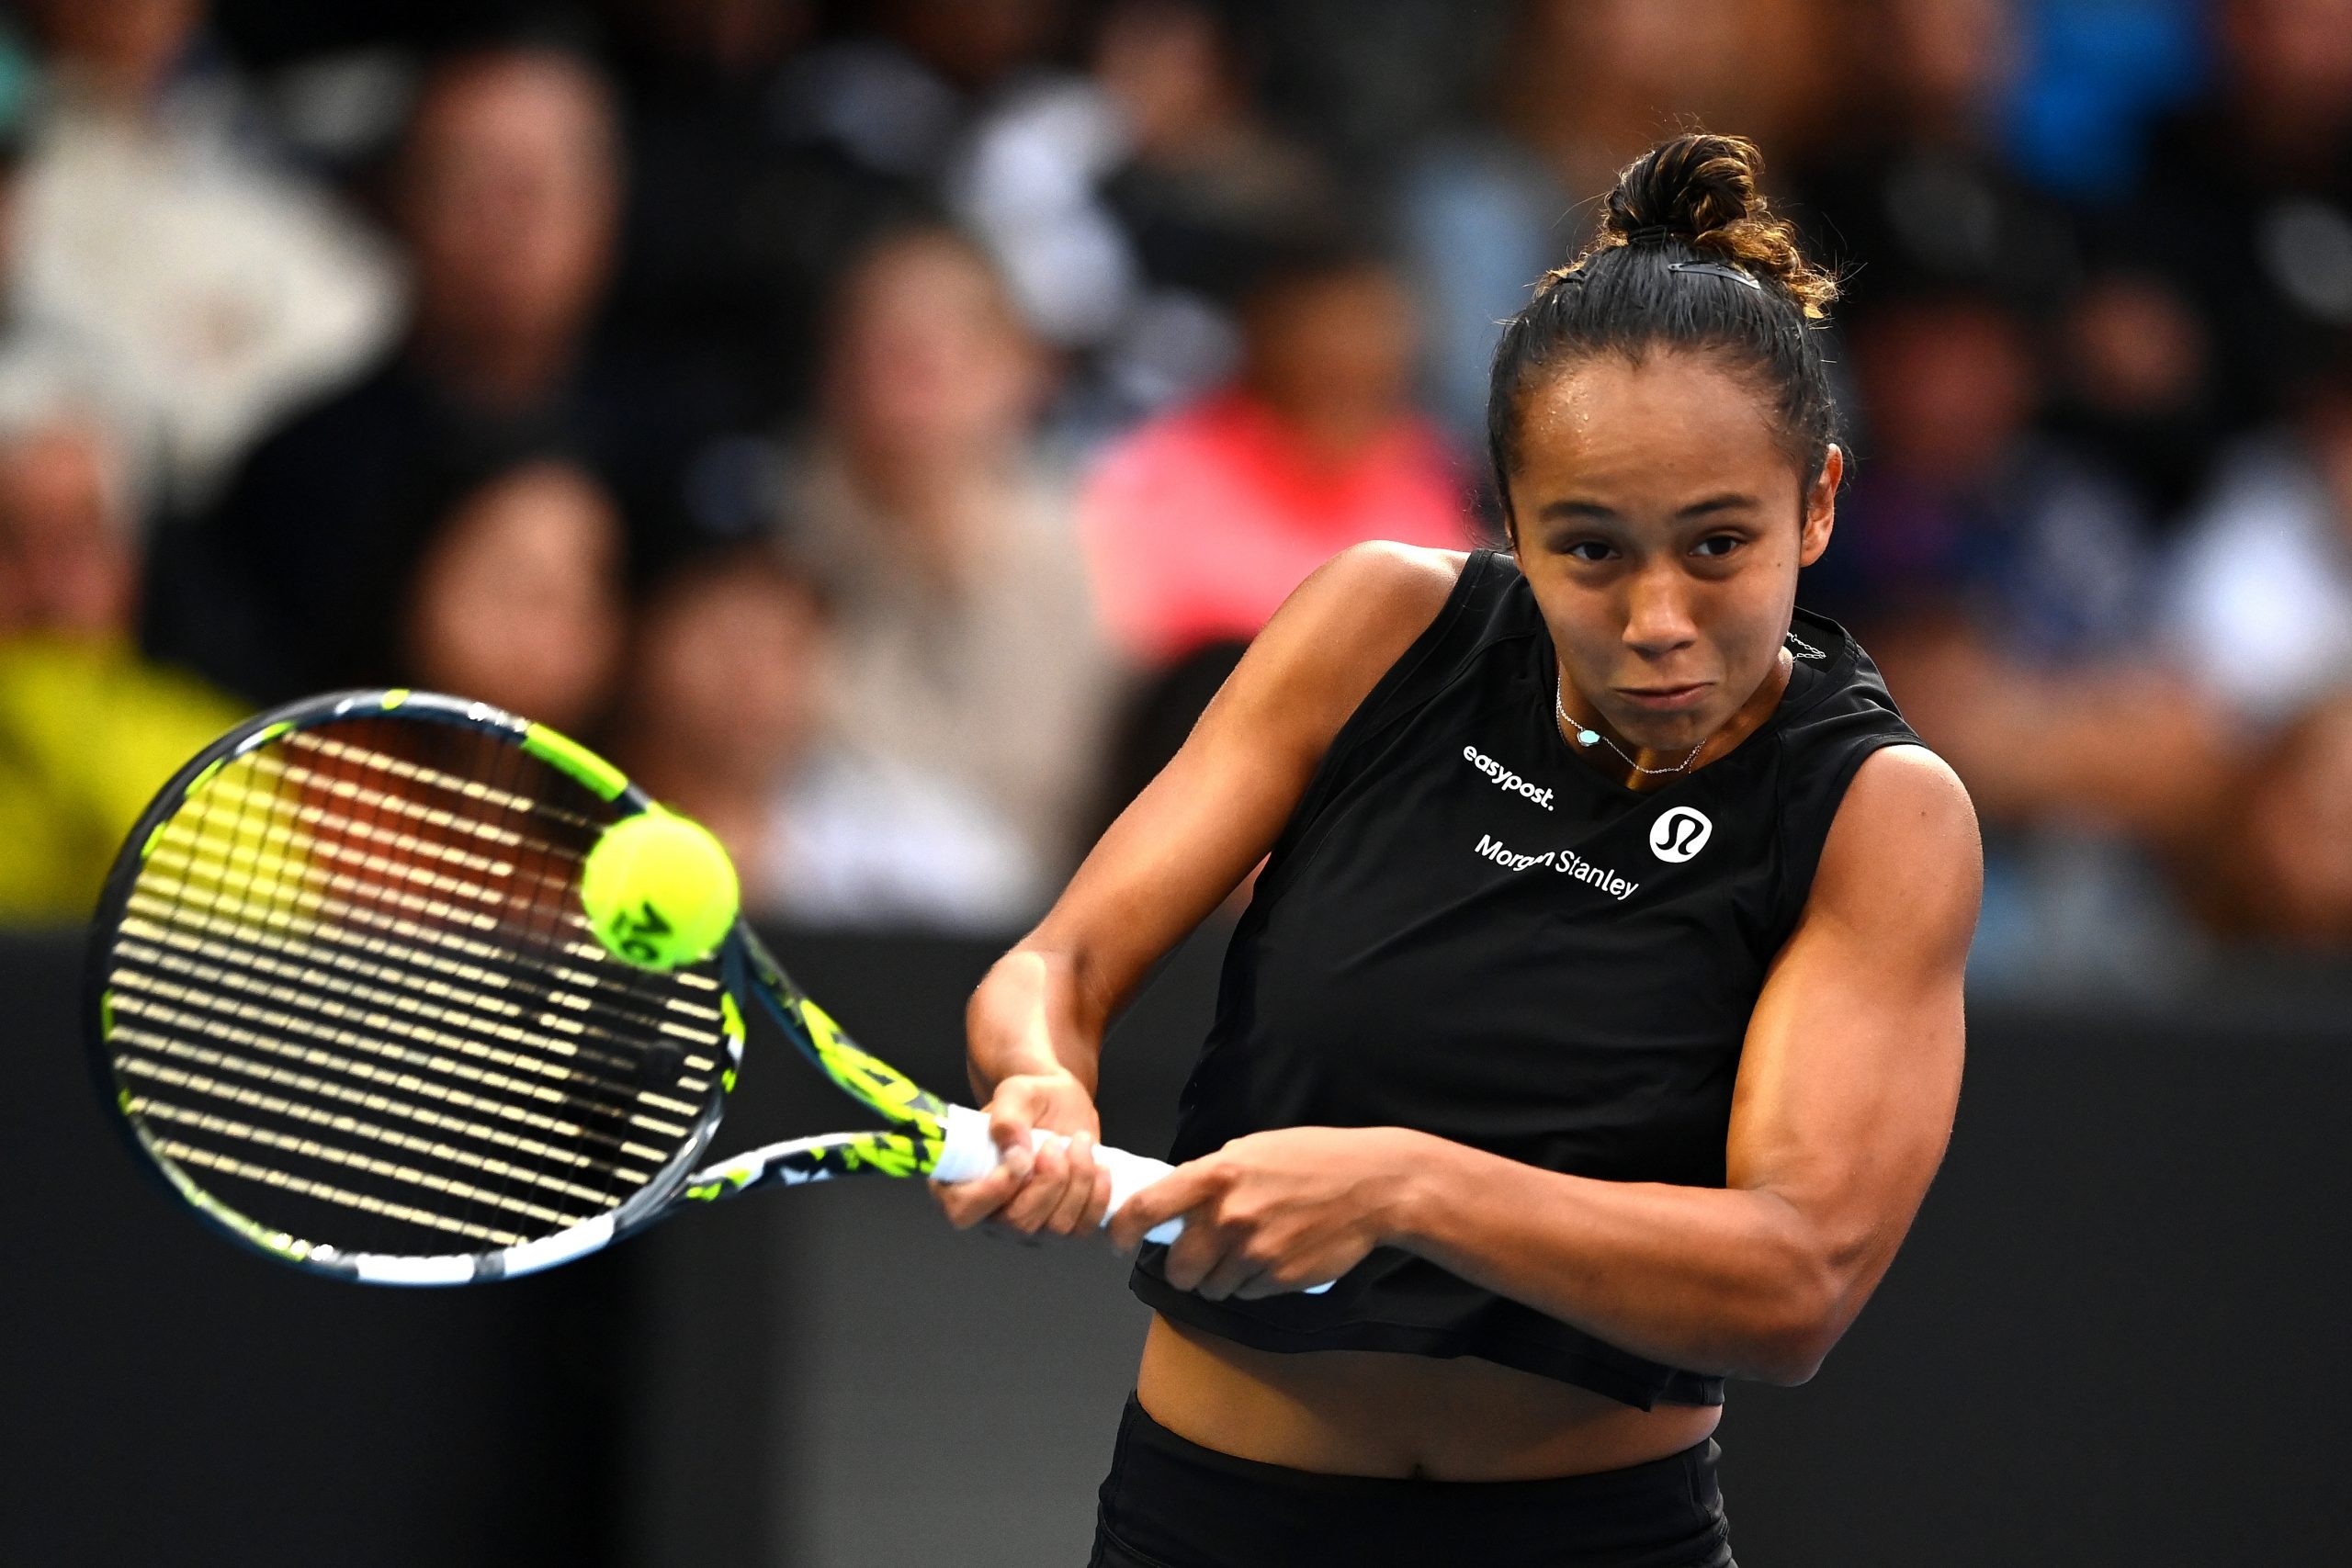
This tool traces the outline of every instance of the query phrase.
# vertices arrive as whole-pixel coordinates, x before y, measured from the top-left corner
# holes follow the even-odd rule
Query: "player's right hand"
[[[1111,1198],[1111,1179],[1092,1156],[1099,1136],[1099,1118],[1090,1094],[1078,1077],[1066,1072],[1011,1075],[1000,1082],[985,1111],[1002,1160],[993,1171],[970,1182],[933,1185],[933,1190],[951,1222],[961,1229],[988,1222],[1025,1235],[1092,1234],[1100,1229]],[[1033,1128],[1053,1134],[1042,1140],[1034,1139]]]

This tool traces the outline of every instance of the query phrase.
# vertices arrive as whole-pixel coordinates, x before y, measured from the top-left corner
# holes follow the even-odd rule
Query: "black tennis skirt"
[[[1109,1473],[1101,1488],[1097,1533],[1089,1568],[1305,1568],[1326,1563],[1358,1568],[1431,1568],[1431,1564],[1475,1564],[1478,1568],[1735,1568],[1715,1473],[1719,1450],[1711,1438],[1670,1457],[1622,1470],[1555,1479],[1473,1483],[1327,1475],[1237,1458],[1201,1447],[1161,1427],[1129,1397]]]

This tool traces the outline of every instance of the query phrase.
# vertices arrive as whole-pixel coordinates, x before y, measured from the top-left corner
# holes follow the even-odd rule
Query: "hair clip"
[[[1692,261],[1669,263],[1668,271],[1676,273],[1701,274],[1724,277],[1743,285],[1760,293],[1763,289],[1760,281],[1749,273],[1724,263],[1713,261]]]

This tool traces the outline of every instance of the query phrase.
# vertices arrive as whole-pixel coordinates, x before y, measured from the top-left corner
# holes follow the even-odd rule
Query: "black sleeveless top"
[[[1216,1019],[1183,1092],[1172,1160],[1195,1158],[1250,1132],[1294,1125],[1408,1126],[1548,1169],[1611,1180],[1722,1187],[1733,1089],[1747,1025],[1768,968],[1804,907],[1828,829],[1854,771],[1881,746],[1916,742],[1870,660],[1839,626],[1799,610],[1790,639],[1792,678],[1775,713],[1733,751],[1660,789],[1634,793],[1577,760],[1554,725],[1555,649],[1527,584],[1508,554],[1473,553],[1443,609],[1343,726],[1271,854],[1225,958]],[[1577,1384],[1634,1405],[1721,1403],[1723,1381],[1641,1359],[1397,1249],[1377,1249],[1324,1294],[1211,1303],[1164,1281],[1164,1247],[1144,1248],[1132,1279],[1136,1294],[1164,1316],[1263,1350],[1351,1348],[1481,1358]]]

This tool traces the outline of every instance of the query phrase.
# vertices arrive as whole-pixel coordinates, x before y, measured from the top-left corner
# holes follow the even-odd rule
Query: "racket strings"
[[[509,889],[401,860],[402,855],[447,858],[416,836],[385,832],[369,823],[319,811],[292,816],[262,830],[254,842],[235,841],[224,860],[195,868],[220,874],[224,884],[233,883],[243,863],[251,863],[250,876],[274,883],[291,870],[289,855],[266,853],[264,845],[311,853],[344,867],[356,883],[370,873],[406,885],[396,891],[412,902],[420,902],[438,917],[493,931],[508,901]],[[514,876],[515,865],[468,856],[503,882]],[[223,795],[254,795],[230,784],[216,786]],[[187,843],[192,832],[185,829],[175,836]],[[165,829],[165,842],[175,839],[174,828]],[[448,904],[450,897],[465,902]]]
[[[436,960],[425,950],[370,933],[356,946],[349,945],[350,931],[332,923],[295,919],[283,938],[254,923],[196,908],[175,912],[134,894],[119,928],[128,936],[160,942],[197,955],[239,961],[250,947],[297,964],[303,972],[333,971],[398,986],[421,986],[427,998],[480,998],[481,1011],[522,1014],[521,1004],[501,1001],[501,993],[512,987],[511,975],[458,961]],[[622,1006],[615,1010],[637,1032],[650,1031],[698,1046],[722,1019],[718,1010],[680,1005],[679,1011],[700,1020],[700,1027]],[[610,1046],[601,1056],[628,1071],[632,1065],[636,1033],[620,1034],[591,1012],[574,1021],[582,1039],[598,1047]],[[586,971],[558,969],[556,979],[573,987],[594,987],[598,977]],[[709,1057],[689,1055],[685,1062],[698,1073],[708,1073],[715,1064]],[[449,979],[417,978],[416,968],[438,967]],[[363,911],[353,911],[351,922],[363,928],[370,924]],[[598,1060],[597,1049],[583,1049],[582,1055]]]
[[[192,831],[175,823],[164,829],[151,858],[156,868],[204,873],[209,892],[180,906],[135,889],[128,907],[150,914],[208,906],[227,915],[245,914],[264,918],[243,929],[263,931],[277,908],[278,882],[290,879],[314,897],[318,913],[344,925],[371,928],[493,963],[505,962],[512,950],[451,930],[456,921],[494,928],[495,919],[351,874],[332,871],[286,856],[263,856],[252,850],[235,850],[225,858],[191,848]],[[631,984],[637,971],[616,959],[594,940],[566,942],[565,955],[588,968],[555,971],[556,976],[648,1008],[682,1013],[705,1027],[720,1019],[718,1008],[693,999],[695,989],[714,997],[720,987],[709,977],[686,971],[674,977],[679,987],[654,992]],[[418,960],[475,975],[483,973],[445,956]],[[297,915],[277,921],[297,932],[314,924]],[[258,879],[270,897],[258,902],[243,896]],[[437,929],[410,916],[450,923]],[[411,911],[409,916],[389,914],[382,905]]]
[[[266,829],[264,841],[292,842],[299,837],[330,858],[351,864],[356,872],[388,873],[434,892],[454,895],[492,910],[507,906],[516,883],[537,881],[546,892],[558,897],[573,886],[571,877],[549,874],[511,859],[501,859],[434,840],[403,826],[387,829],[367,818],[307,806],[297,812],[289,824]],[[359,791],[346,783],[339,793],[364,805],[413,811],[428,822],[450,815],[391,799],[377,791]],[[560,854],[555,846],[509,832],[496,835],[507,846],[545,855]],[[298,787],[321,776],[309,769],[274,769],[286,784]],[[217,786],[225,796],[249,792],[234,781],[224,780]],[[422,867],[403,863],[400,856],[418,856],[435,863]],[[466,824],[470,830],[488,833],[497,831],[478,824]],[[245,851],[245,858],[258,859],[258,851]],[[574,916],[574,922],[586,930],[584,919]]]
[[[386,961],[347,949],[334,928],[316,928],[311,940],[275,937],[256,928],[232,926],[197,910],[192,919],[173,926],[141,913],[121,921],[125,942],[152,942],[178,951],[170,958],[143,946],[135,951],[159,964],[181,968],[206,958],[242,970],[209,969],[208,976],[228,986],[277,995],[297,987],[341,989],[345,995],[490,1033],[496,1040],[575,1059],[567,1077],[633,1090],[628,1079],[636,1072],[638,1044],[648,1032],[698,1044],[709,1037],[673,1022],[616,1010],[616,1021],[578,1009],[584,992],[566,991],[550,998],[563,1014],[499,992],[512,984],[512,976],[459,969],[419,970],[430,958],[413,950]],[[707,1075],[715,1064],[710,1057],[687,1055],[683,1064]],[[707,1087],[707,1078],[677,1081],[697,1091]],[[598,1067],[618,1076],[618,1083],[597,1076]]]
[[[283,742],[288,748],[382,773],[392,779],[424,785],[458,799],[582,831],[592,841],[606,819],[556,805],[540,795],[518,793],[513,786],[517,770],[510,771],[505,780],[490,782],[469,773],[451,773],[390,751],[361,745],[347,738],[322,730],[301,730],[288,735]],[[476,734],[476,756],[494,756],[493,766],[525,755],[504,741]],[[472,832],[485,827],[479,811],[459,812],[456,830]],[[540,777],[558,783],[558,775],[540,769]],[[393,720],[362,721],[387,726]]]
[[[302,731],[288,736],[288,745],[440,790],[469,800],[479,800],[546,824],[564,835],[561,842],[409,799],[389,788],[367,788],[353,780],[299,766],[284,766],[288,778],[299,783],[320,781],[336,794],[362,799],[378,807],[428,821],[433,827],[475,836],[518,852],[546,854],[564,863],[561,876],[542,878],[556,896],[540,907],[584,934],[590,930],[577,897],[577,863],[606,822],[539,797],[511,792],[353,744],[319,732]],[[570,953],[605,968],[599,982],[635,994],[628,981],[643,973],[616,958],[591,936],[569,944]],[[667,978],[715,996],[720,987],[715,979],[688,970]],[[659,1006],[684,1007],[667,984],[654,989],[650,981],[642,998]],[[529,761],[509,745],[489,742],[499,761],[510,765]],[[716,1008],[693,1009],[705,1022],[718,1020]],[[263,754],[255,755],[256,766],[282,766]],[[478,950],[495,958],[500,951],[484,947]]]
[[[594,1140],[625,1152],[630,1146],[581,1126],[448,1090],[439,1092],[452,1105],[479,1104],[492,1116],[550,1132],[571,1143],[552,1143],[375,1089],[362,1090],[339,1082],[135,1028],[119,1031],[119,1043],[208,1069],[279,1087],[313,1103],[326,1100],[355,1106],[370,1113],[477,1141],[486,1147],[514,1150],[553,1165],[594,1169],[601,1162],[578,1149],[579,1141]],[[191,1082],[190,1077],[129,1050],[120,1056],[125,1073],[178,1085]],[[199,1087],[222,1098],[242,1099],[245,1090],[206,1083]],[[355,1076],[373,1079],[377,1075],[361,1063],[344,1064]],[[619,1174],[642,1182],[651,1172],[632,1169]],[[295,1113],[307,1117],[318,1114],[307,1105]],[[659,1158],[658,1151],[640,1149],[641,1155]]]
[[[511,957],[511,947],[467,940],[443,930],[430,932],[368,908],[369,901],[391,902],[436,920],[495,927],[495,915],[464,910],[351,874],[327,872],[311,863],[284,856],[264,857],[242,847],[227,856],[232,867],[244,862],[248,872],[242,877],[220,875],[213,902],[227,908],[238,906],[230,885],[264,875],[272,900],[260,908],[275,914],[275,898],[289,878],[323,886],[323,911],[340,919],[434,936],[440,946],[453,946],[495,963]],[[632,983],[644,973],[614,958],[592,939],[568,942],[566,953],[602,970],[601,974],[559,971],[557,977],[596,988],[608,1002],[629,997],[647,1006],[684,1012],[695,1026],[678,1031],[688,1038],[705,1038],[721,1017],[717,1008],[681,998],[679,987],[716,998],[718,982],[692,972],[662,979],[660,990],[642,989]],[[579,849],[499,833],[507,842],[532,845],[565,859],[566,875],[536,877],[556,896],[530,901],[540,913],[553,912],[585,934],[587,923],[578,911],[575,885]],[[392,772],[395,759],[300,731],[287,740]],[[579,815],[532,802],[528,797],[476,784],[475,789],[488,799],[515,809],[529,807],[575,828],[587,822]],[[410,874],[410,880],[469,893],[488,908],[511,904],[510,892],[435,881],[428,874]],[[177,818],[162,833],[158,854],[200,832]],[[226,773],[212,785],[212,794],[243,803],[249,793]],[[264,754],[253,759],[255,771],[290,777],[316,777],[306,770],[283,769]],[[311,836],[303,842],[331,859],[353,858],[332,840]],[[441,782],[443,787],[454,787],[447,773],[404,765],[399,773]],[[363,791],[365,797],[413,812],[422,808],[379,791]],[[256,835],[264,840],[291,841],[296,833],[286,826],[272,826]],[[471,832],[500,832],[490,825],[454,819],[448,826]],[[485,970],[466,970],[436,955],[426,962],[479,977]],[[369,869],[405,870],[379,857],[367,863]],[[361,836],[384,837],[364,821],[351,826]],[[358,894],[358,900],[337,899],[336,892]],[[494,752],[516,755],[509,747],[494,744]],[[311,815],[307,810],[296,813],[298,822]]]
[[[324,1110],[306,1099],[289,1099],[243,1084],[180,1069],[156,1060],[125,1056],[125,1072],[179,1092],[327,1130],[349,1144],[372,1144],[432,1159],[445,1165],[468,1167],[488,1178],[518,1182],[588,1204],[583,1218],[602,1212],[609,1203],[610,1193],[551,1176],[529,1165],[517,1163],[340,1111]],[[134,1096],[133,1104],[144,1113],[168,1120],[183,1112],[151,1100],[149,1110]],[[356,1161],[367,1156],[345,1147],[334,1157]],[[497,1145],[527,1154],[525,1140]]]
[[[402,822],[389,829],[323,804],[306,806],[295,814],[295,820],[306,827],[330,829],[456,866],[482,876],[505,877],[514,873],[513,861],[461,844],[437,841],[414,828],[455,827],[450,813],[390,798],[379,790],[365,789],[348,780],[332,780],[312,769],[256,760],[252,776],[271,785],[300,790],[314,784],[330,798],[402,818]],[[533,845],[520,835],[483,824],[466,824],[463,829],[491,849],[509,851]],[[232,795],[245,786],[226,780],[218,786],[224,795]]]
[[[244,1122],[219,1113],[153,1098],[134,1096],[127,1110],[147,1120],[219,1134],[226,1138],[272,1149],[435,1191],[485,1208],[540,1222],[548,1234],[577,1224],[580,1219],[543,1206],[519,1201],[503,1190],[482,1187],[436,1170],[405,1165],[261,1124]]]
[[[625,1157],[659,1164],[665,1152],[626,1136],[627,1118],[560,1117],[532,1107],[534,1102],[577,1111],[578,1100],[556,1089],[390,1044],[346,1031],[321,1029],[297,1017],[250,1008],[234,1009],[232,1017],[284,1027],[287,1036],[246,1027],[218,1011],[185,1011],[140,994],[142,979],[132,977],[133,988],[116,994],[112,1009],[119,1017],[150,1021],[156,1028],[118,1027],[111,1037],[117,1042],[207,1061],[209,1047],[187,1043],[191,1037],[226,1043],[268,1056],[317,1067],[346,1078],[434,1100],[543,1131],[562,1141],[570,1159],[582,1165]],[[309,1031],[318,1038],[399,1064],[390,1067],[288,1037]],[[482,1092],[458,1088],[413,1069],[426,1069],[475,1083]],[[270,1076],[271,1065],[257,1056],[240,1058],[255,1076]],[[683,1134],[673,1123],[651,1122],[650,1130],[667,1138]],[[515,1142],[520,1135],[492,1133],[488,1143]],[[189,995],[183,987],[154,987],[155,991],[175,997]]]
[[[269,1231],[351,1252],[413,1254],[523,1245],[610,1213],[698,1143],[724,1044],[718,983],[707,974],[656,975],[612,961],[587,933],[576,893],[581,859],[611,814],[604,803],[501,738],[445,725],[371,718],[288,733],[212,771],[155,834],[119,923],[108,977],[109,1045],[126,1111],[153,1148],[220,1204]]]
[[[689,1118],[698,1109],[690,1102],[644,1091],[625,1081],[600,1076],[579,1064],[579,1048],[550,1034],[537,1034],[498,1018],[484,1018],[395,991],[345,983],[320,971],[276,964],[266,958],[232,953],[244,967],[202,963],[132,939],[141,933],[127,929],[117,949],[123,958],[145,965],[125,976],[134,989],[158,970],[183,976],[182,997],[203,1001],[225,999],[229,994],[300,1007],[344,1027],[385,1031],[437,1049],[552,1080],[570,1097],[590,1096],[618,1108],[637,1100]],[[426,1059],[446,1072],[447,1055]],[[334,992],[356,998],[360,1006],[335,999]]]
[[[514,1232],[498,1230],[337,1186],[166,1137],[152,1141],[157,1152],[182,1165],[226,1174],[249,1182],[344,1208],[395,1220],[422,1228],[450,1233],[503,1247],[519,1246],[531,1238]]]

